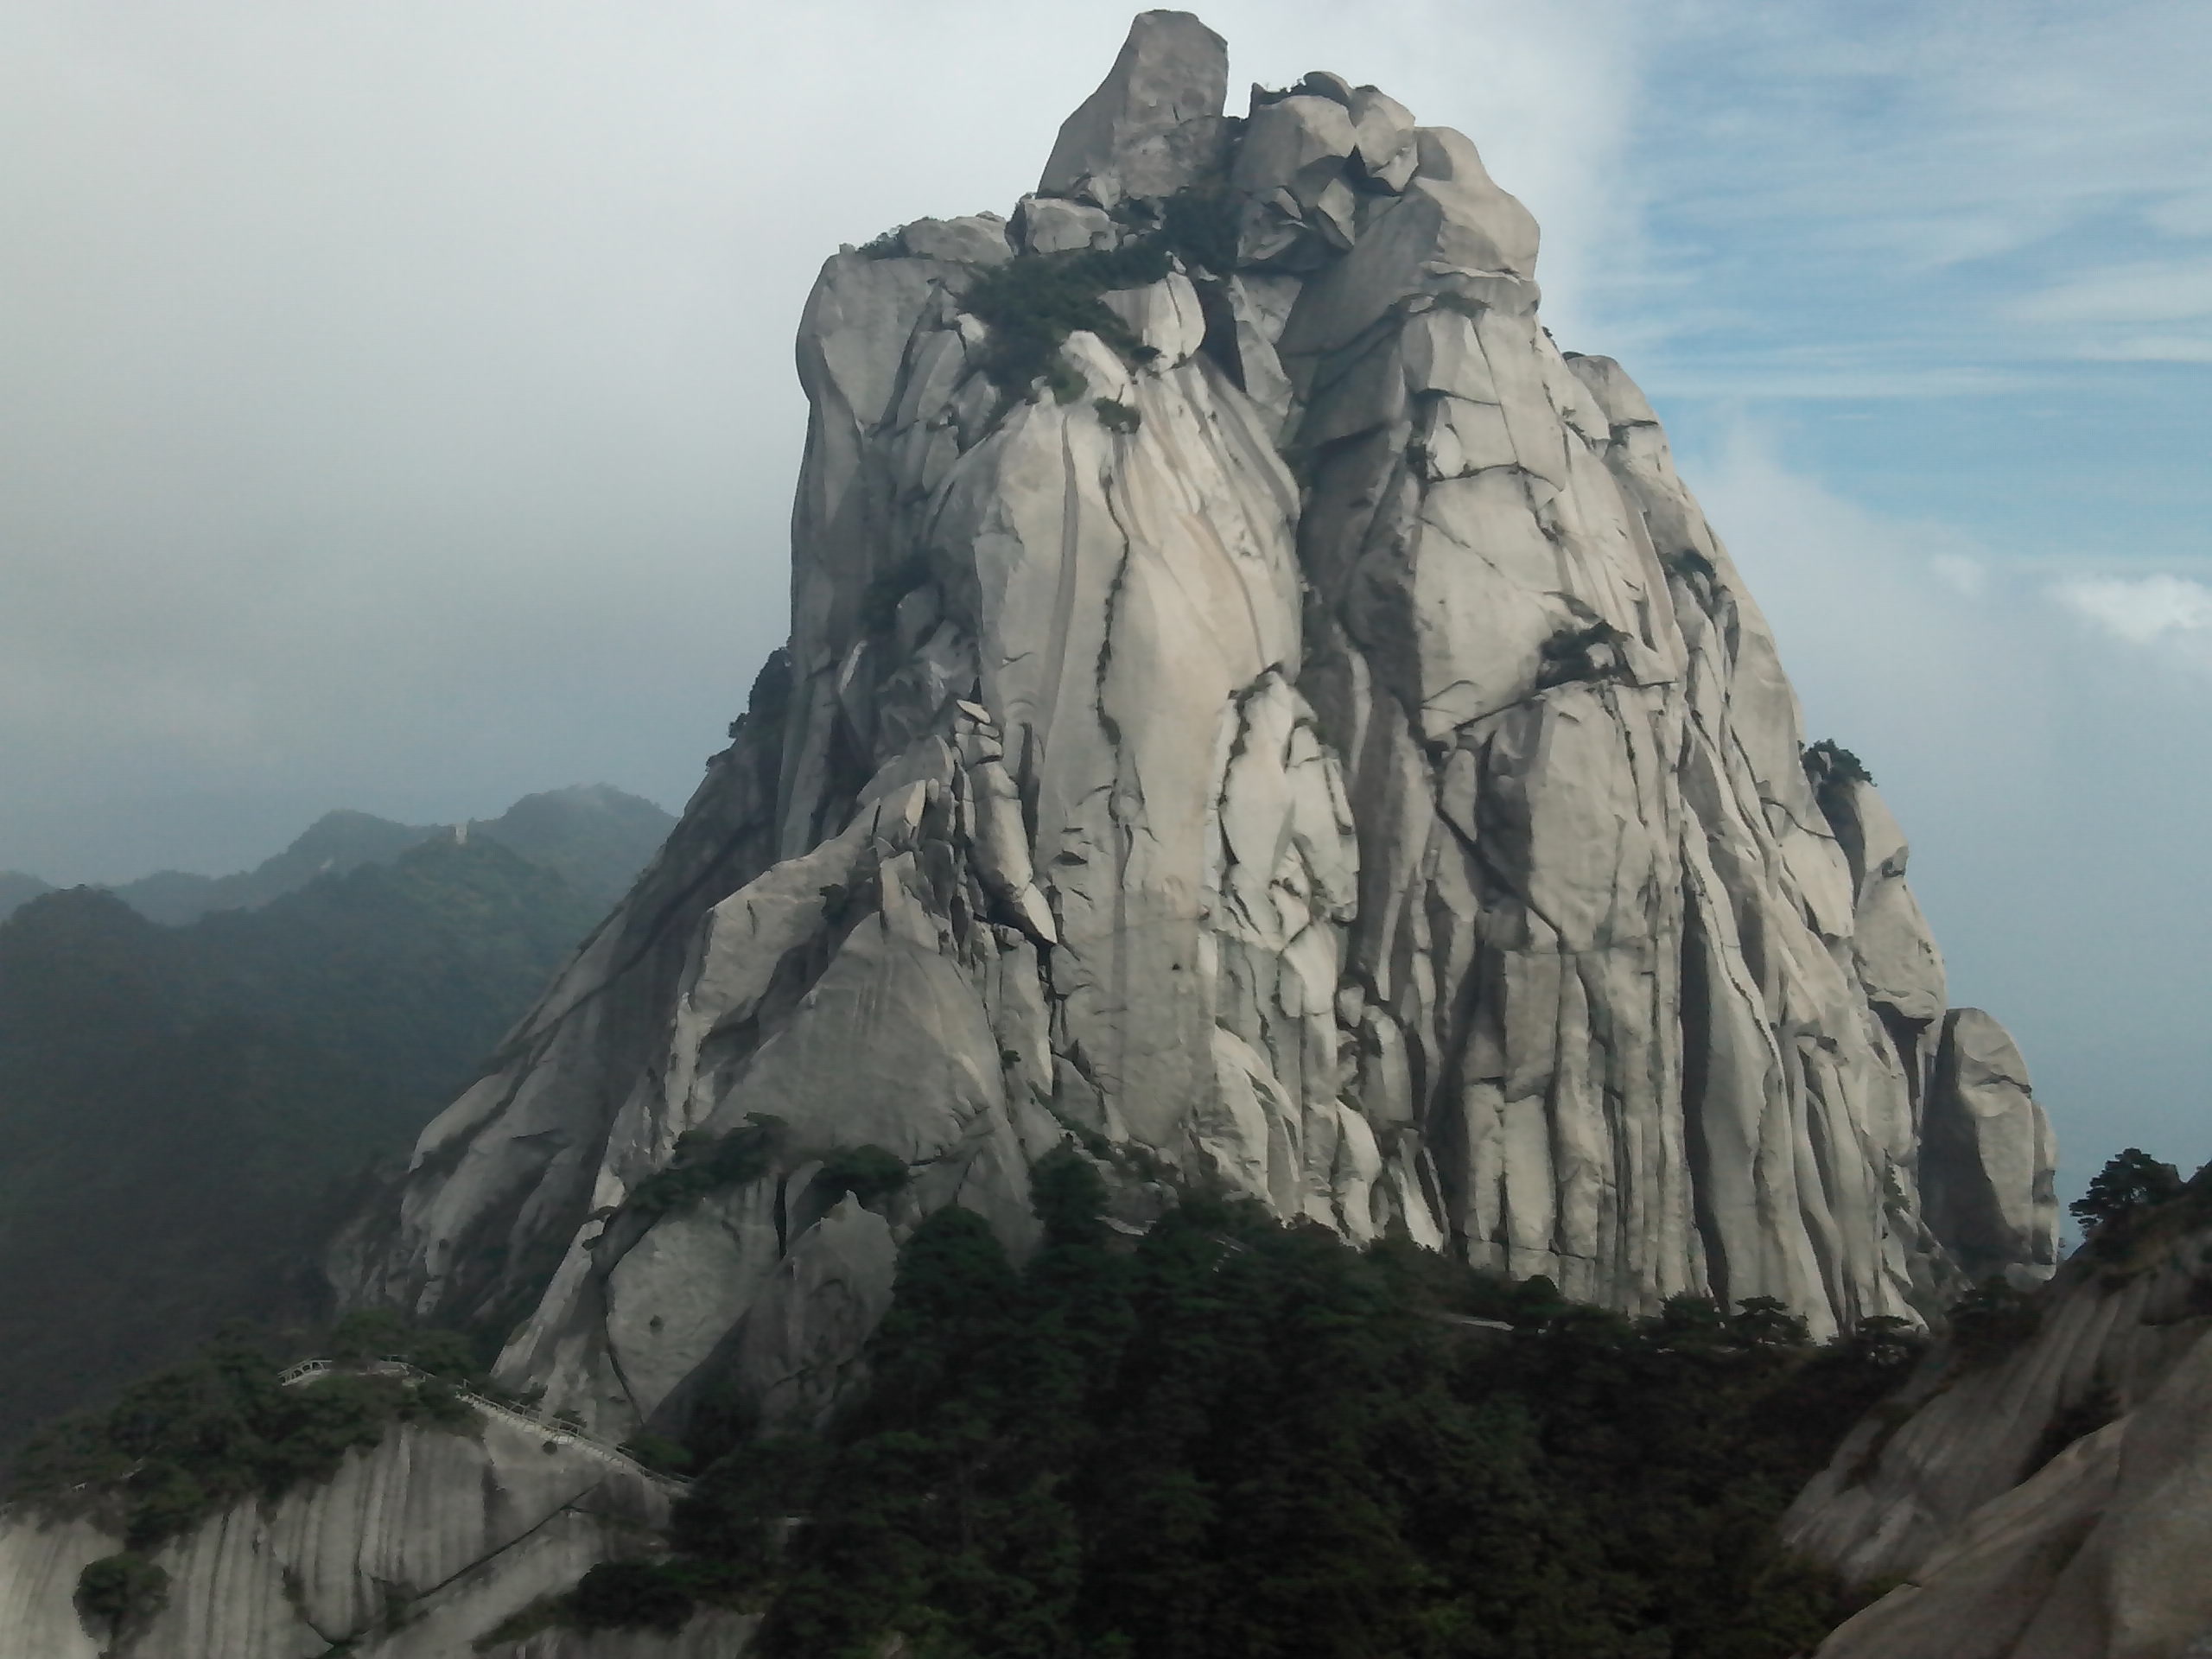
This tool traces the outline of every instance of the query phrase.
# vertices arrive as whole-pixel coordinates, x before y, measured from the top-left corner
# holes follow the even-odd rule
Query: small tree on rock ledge
[[[2093,1235],[2130,1214],[2180,1196],[2184,1185],[2177,1166],[2158,1160],[2139,1147],[2127,1147],[2114,1156],[2091,1182],[2084,1196],[2069,1205],[2069,1211],[2088,1235]]]

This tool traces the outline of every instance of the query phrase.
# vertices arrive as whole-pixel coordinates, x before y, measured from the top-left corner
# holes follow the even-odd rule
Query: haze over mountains
[[[0,1446],[11,1446],[37,1419],[90,1401],[200,1339],[227,1317],[306,1318],[320,1306],[310,1263],[340,1186],[377,1160],[398,1155],[431,1111],[467,1078],[564,957],[657,849],[672,819],[639,798],[597,785],[536,794],[466,834],[334,811],[253,872],[219,879],[165,874],[111,892],[83,887],[33,897],[0,925]]]
[[[385,862],[437,835],[454,833],[453,825],[407,825],[356,810],[339,810],[326,813],[285,849],[250,871],[215,877],[163,869],[108,889],[151,921],[179,925],[213,911],[256,908],[324,874],[342,874],[365,863]],[[524,797],[496,818],[467,822],[464,833],[491,837],[561,875],[579,895],[602,905],[613,902],[674,820],[653,804],[606,785],[575,785]],[[0,918],[53,887],[34,874],[0,870]]]

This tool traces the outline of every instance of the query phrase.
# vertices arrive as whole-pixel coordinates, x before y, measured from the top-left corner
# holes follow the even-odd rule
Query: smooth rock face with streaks
[[[2212,1233],[2201,1230],[2137,1245],[2120,1263],[2078,1255],[2036,1297],[2036,1329],[2012,1351],[1978,1361],[1939,1347],[1899,1396],[1868,1416],[1793,1506],[1783,1525],[1787,1542],[1859,1582],[1893,1577],[1904,1582],[1833,1633],[1819,1659],[2180,1659],[2212,1645]]]
[[[1363,1242],[1389,1231],[1631,1312],[1678,1292],[1782,1298],[1824,1332],[1871,1314],[1918,1318],[1981,1271],[2050,1269],[2050,1135],[2007,1039],[1984,1014],[1947,1016],[1942,962],[1905,883],[1905,843],[1865,775],[1804,735],[1767,626],[1674,468],[1650,405],[1611,359],[1561,353],[1537,321],[1536,226],[1463,137],[1322,73],[1224,119],[1224,48],[1194,17],[1149,12],[1011,217],[934,221],[825,264],[801,324],[797,359],[812,411],[794,516],[792,630],[665,849],[474,1087],[426,1131],[395,1200],[351,1231],[333,1268],[342,1294],[508,1326],[500,1376],[618,1435],[732,1391],[775,1422],[818,1418],[887,1302],[899,1240],[932,1209],[961,1203],[1027,1247],[1028,1167],[1071,1141],[1108,1170],[1122,1225],[1143,1226],[1179,1184],[1212,1184]],[[1076,280],[1104,264],[1157,279],[1100,295],[1096,325],[1024,361],[1004,310],[1020,283]],[[903,1187],[848,1192],[833,1173],[864,1147],[906,1167]],[[720,1171],[679,1205],[655,1197],[671,1168]],[[997,327],[968,303],[988,272]]]
[[[50,1521],[19,1512],[0,1516],[0,1654],[46,1659],[304,1659],[337,1650],[382,1659],[451,1659],[539,1597],[562,1593],[596,1561],[649,1549],[668,1518],[669,1496],[656,1484],[576,1446],[491,1419],[469,1436],[403,1426],[372,1452],[350,1453],[334,1479],[268,1502],[247,1499],[153,1554],[169,1581],[162,1609],[111,1647],[106,1631],[88,1629],[72,1605],[79,1571],[124,1546],[89,1521]],[[712,1614],[696,1622],[679,1643],[601,1635],[589,1650],[602,1659],[660,1659],[728,1651],[749,1633],[753,1620]],[[493,1654],[550,1656],[578,1650],[551,1636],[526,1646],[498,1643]]]

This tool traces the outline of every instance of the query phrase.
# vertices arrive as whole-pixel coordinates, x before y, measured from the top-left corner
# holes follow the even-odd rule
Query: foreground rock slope
[[[396,1427],[373,1452],[351,1454],[334,1481],[226,1510],[151,1557],[169,1581],[162,1605],[111,1645],[71,1605],[79,1571],[118,1549],[122,1541],[91,1520],[16,1516],[0,1529],[0,1653],[10,1659],[302,1659],[338,1651],[385,1659],[448,1659],[542,1598],[568,1590],[593,1563],[649,1548],[667,1518],[670,1497],[658,1484],[570,1439],[488,1418],[468,1435],[415,1427]],[[598,1659],[688,1659],[741,1646],[752,1621],[718,1612],[698,1618],[681,1639],[600,1633],[588,1649]],[[555,1630],[493,1650],[516,1659],[544,1659],[577,1650],[578,1633]]]
[[[2166,1659],[2212,1650],[2212,1576],[2204,1567],[2212,1536],[2212,1230],[2199,1203],[2194,1226],[2152,1217],[2119,1248],[2081,1252],[2040,1294],[2005,1316],[2010,1332],[1941,1345],[1904,1392],[1860,1424],[1785,1521],[1786,1541],[1860,1582],[1897,1585],[1821,1646],[1819,1659]]]
[[[513,1035],[493,1071],[428,1128],[393,1203],[351,1232],[334,1268],[344,1296],[512,1328],[500,1375],[611,1433],[679,1421],[703,1391],[734,1391],[774,1421],[819,1414],[886,1303],[897,1240],[921,1213],[958,1202],[1023,1243],[1027,1167],[1071,1136],[1115,1170],[1125,1223],[1141,1226],[1173,1183],[1215,1183],[1361,1241],[1390,1230],[1631,1312],[1678,1292],[1780,1298],[1826,1332],[1872,1314],[1917,1318],[1976,1275],[2050,1270],[2052,1143],[2015,1047],[1986,1014],[1948,1008],[1942,960],[1905,881],[1905,839],[1855,761],[1804,736],[1767,624],[1675,470],[1652,409],[1616,362],[1560,352],[1537,319],[1536,226],[1458,132],[1424,126],[1383,93],[1319,73],[1229,119],[1223,43],[1187,14],[1141,16],[1111,74],[1062,130],[1039,188],[1010,215],[919,221],[823,265],[797,344],[811,415],[794,518],[792,631],[659,857]],[[838,1154],[886,1148],[909,1179],[864,1204],[836,1179]],[[703,1198],[669,1208],[647,1185],[678,1163]]]

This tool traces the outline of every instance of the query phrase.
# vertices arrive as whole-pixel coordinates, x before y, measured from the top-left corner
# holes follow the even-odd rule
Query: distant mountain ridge
[[[480,1070],[531,998],[658,849],[671,819],[652,804],[601,785],[527,796],[499,818],[452,828],[406,826],[353,810],[329,813],[257,870],[220,879],[167,873],[115,889],[54,889],[33,878],[10,878],[14,914],[0,920],[0,1455],[39,1418],[89,1399],[191,1347],[227,1317],[288,1319],[313,1311],[300,1281],[340,1187],[377,1160],[398,1155],[433,1112]]]
[[[52,885],[37,877],[22,872],[0,870],[0,920],[3,920],[31,899],[54,890]]]
[[[604,784],[574,785],[523,797],[497,818],[453,824],[410,825],[348,808],[327,811],[285,849],[251,870],[218,876],[166,869],[106,887],[142,915],[162,925],[183,925],[213,912],[258,908],[324,874],[343,874],[365,864],[391,862],[405,851],[439,836],[486,836],[561,876],[580,896],[601,905],[613,903],[674,824],[673,817],[655,804]],[[0,871],[0,920],[54,887],[35,874]]]

